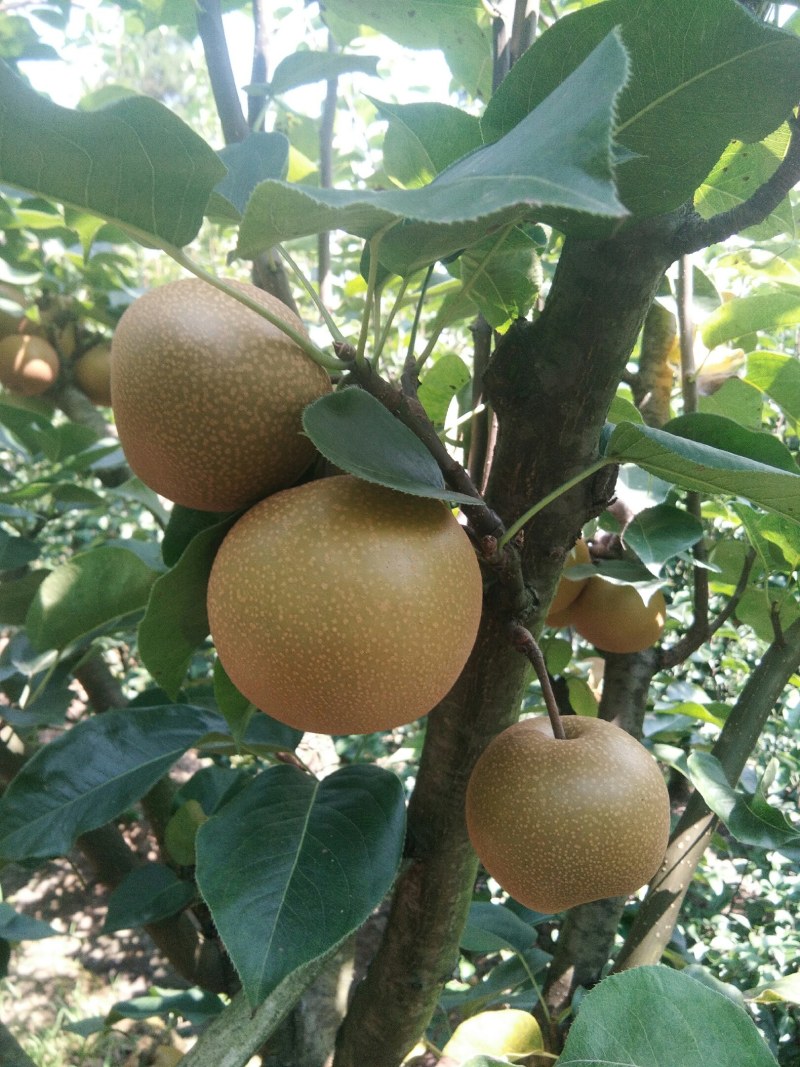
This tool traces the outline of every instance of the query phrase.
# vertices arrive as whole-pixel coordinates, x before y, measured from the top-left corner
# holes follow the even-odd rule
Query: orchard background
[[[619,1062],[640,1065],[798,1064],[797,832],[800,497],[798,464],[800,273],[791,190],[800,178],[800,16],[793,5],[713,0],[482,3],[465,0],[272,4],[133,0],[88,6],[5,1],[0,13],[0,330],[44,336],[59,355],[60,375],[39,397],[0,394],[1,725],[0,880],[17,892],[62,855],[89,871],[84,895],[111,889],[100,951],[114,932],[143,928],[169,967],[169,981],[92,1019],[68,1005],[69,1031],[50,1049],[24,1021],[0,1026],[3,1064],[136,1062],[113,1037],[122,1018],[162,1017],[160,1047],[137,1062],[287,1067]],[[171,506],[130,474],[113,433],[110,408],[90,402],[75,371],[81,354],[111,338],[122,311],[140,292],[191,272],[217,285],[247,277],[297,307],[339,387],[305,424],[319,452],[315,476],[335,467],[409,493],[460,502],[482,564],[486,593],[481,631],[461,677],[437,709],[409,726],[369,736],[304,737],[252,708],[215,664],[204,604],[208,569],[232,518]],[[561,713],[603,717],[641,739],[661,764],[672,796],[673,830],[663,869],[643,892],[544,916],[522,907],[479,869],[464,826],[464,795],[471,767],[493,736],[543,703],[541,684],[517,638],[521,626],[538,639]],[[666,594],[669,621],[658,644],[636,653],[600,653],[571,630],[543,626],[565,559],[581,531],[593,547],[590,573]],[[7,996],[26,943],[59,934],[11,896],[0,907]],[[349,807],[349,829],[325,838],[342,875],[303,894],[336,795]],[[304,811],[290,843],[297,863],[281,867],[288,805]],[[510,1006],[531,1014],[511,1044],[500,1032]],[[58,106],[65,69],[83,92],[76,110]],[[245,88],[230,63],[253,54]],[[50,79],[36,70],[67,55]]]

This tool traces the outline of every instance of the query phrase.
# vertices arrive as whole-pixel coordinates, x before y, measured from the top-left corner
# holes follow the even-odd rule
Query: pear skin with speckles
[[[660,866],[666,850],[670,824],[670,802],[664,779],[655,760],[637,740],[614,724],[600,719],[567,716],[562,719],[566,740],[555,739],[548,717],[536,717],[518,722],[493,739],[478,760],[468,782],[466,806],[467,825],[471,842],[488,873],[518,902],[541,913],[557,913],[585,902],[633,893],[650,880]]]
[[[481,615],[482,581],[474,550],[460,525],[443,502],[404,494],[344,474],[284,490],[256,504],[230,529],[217,553],[210,576],[207,601],[211,634],[221,663],[238,689],[257,707],[282,722],[301,730],[332,734],[366,734],[406,724],[429,712],[453,686],[472,649]]]
[[[132,470],[150,488],[175,503],[205,511],[224,512],[246,507],[268,494],[293,484],[310,464],[315,448],[302,431],[301,416],[305,406],[331,390],[329,377],[294,341],[257,313],[200,279],[181,279],[146,292],[125,311],[113,335],[111,359],[111,400],[120,441]],[[299,331],[305,331],[297,316],[278,299],[253,285],[236,281],[234,285]]]

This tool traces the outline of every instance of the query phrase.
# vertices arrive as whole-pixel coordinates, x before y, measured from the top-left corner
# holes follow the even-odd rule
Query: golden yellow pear
[[[580,594],[589,579],[585,578],[571,581],[563,572],[549,607],[546,619],[546,624],[552,626],[559,626],[558,618]],[[567,556],[564,565],[564,572],[575,566],[591,563],[591,557],[588,545],[584,539],[580,537]]]
[[[111,402],[111,347],[110,342],[102,342],[89,349],[78,358],[73,369],[74,380],[79,387],[89,398],[92,402],[98,405],[109,406]]]
[[[459,1024],[443,1049],[443,1058],[448,1058],[459,1064],[481,1054],[499,1057],[528,1057],[544,1048],[542,1033],[539,1024],[530,1012],[511,1008],[484,1011],[470,1017]]]
[[[666,621],[666,603],[660,590],[641,591],[634,586],[617,584],[598,576],[592,576],[578,598],[567,609],[568,624],[573,626],[579,634],[601,651],[621,653],[638,652],[650,647],[661,637]]]
[[[208,612],[211,632],[221,663],[236,686],[256,707],[297,729],[333,734],[368,733],[406,724],[431,710],[453,685],[472,649],[481,613],[482,583],[479,566],[468,538],[448,508],[439,501],[410,496],[344,475],[312,482],[274,494],[247,511],[226,536],[213,563],[208,589]]]
[[[605,720],[568,716],[562,718],[567,740],[556,739],[546,716],[522,720],[496,737],[479,758],[468,782],[466,813],[469,837],[487,872],[519,902],[541,913],[555,913],[585,902],[635,892],[654,875],[663,858],[668,838],[670,817],[669,796],[659,767],[644,747],[623,730]]]
[[[182,279],[146,292],[124,312],[112,339],[111,382],[112,404],[122,447],[133,471],[152,489],[178,504],[208,511],[234,511],[295,482],[314,458],[314,446],[302,432],[301,417],[304,407],[331,389],[327,373],[310,359],[296,343],[254,311],[200,279]],[[302,333],[301,321],[281,301],[251,284],[231,283]]]
[[[33,396],[40,395],[53,385],[59,373],[60,365],[58,354],[51,344],[43,338],[27,334],[10,334],[0,340],[0,383],[10,391],[25,396]]]

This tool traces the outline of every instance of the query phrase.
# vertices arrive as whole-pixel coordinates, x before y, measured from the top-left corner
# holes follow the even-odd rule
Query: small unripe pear
[[[632,893],[648,882],[658,869],[666,850],[670,820],[669,795],[658,765],[642,745],[619,727],[600,719],[566,716],[562,720],[567,740],[556,739],[546,716],[522,720],[496,737],[479,757],[468,783],[466,813],[469,834],[475,850],[489,874],[520,903],[542,913],[555,913],[593,900]]]

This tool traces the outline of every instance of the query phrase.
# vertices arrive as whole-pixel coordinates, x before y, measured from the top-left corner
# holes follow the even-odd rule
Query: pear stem
[[[511,640],[515,647],[528,658],[532,665],[539,681],[550,721],[554,737],[560,740],[566,740],[566,736],[555,696],[550,681],[543,654],[536,640],[529,630],[520,623],[514,622],[511,626]]]

